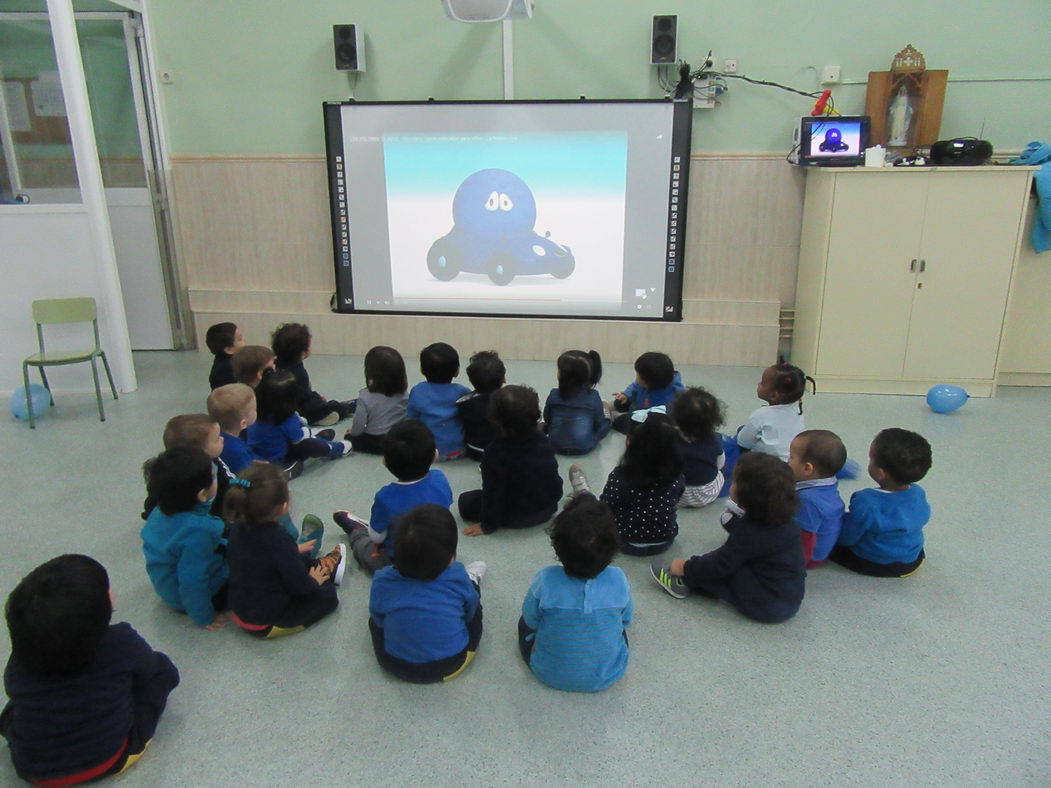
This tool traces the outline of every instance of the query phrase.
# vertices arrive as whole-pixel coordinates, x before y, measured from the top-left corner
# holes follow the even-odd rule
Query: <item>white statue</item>
[[[888,115],[889,139],[887,145],[893,147],[902,147],[908,144],[907,138],[913,113],[912,102],[904,84],[899,89],[889,108]]]

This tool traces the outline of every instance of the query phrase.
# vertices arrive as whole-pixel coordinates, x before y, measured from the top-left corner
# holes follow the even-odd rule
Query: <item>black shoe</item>
[[[349,536],[357,529],[364,528],[368,529],[368,523],[345,511],[337,511],[333,513],[333,521]]]
[[[284,468],[284,472],[285,472],[289,481],[297,478],[302,474],[304,467],[302,460],[298,460]]]
[[[357,399],[352,399],[354,400],[345,401],[338,403],[339,414],[341,419],[345,419],[353,415],[355,412],[357,404]]]
[[[333,441],[335,438],[335,431],[332,429],[324,429],[316,432],[314,437],[324,440],[329,441]]]

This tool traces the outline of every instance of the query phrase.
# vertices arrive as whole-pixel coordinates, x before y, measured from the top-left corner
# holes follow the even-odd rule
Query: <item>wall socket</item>
[[[830,84],[837,84],[841,82],[841,67],[837,65],[826,65],[821,69],[820,76],[821,84],[827,85]]]
[[[736,58],[725,58],[723,68],[723,73],[731,74],[732,73],[737,73],[738,67],[738,62]]]
[[[173,71],[169,69],[163,69],[158,72],[159,81],[163,84],[172,84],[175,80],[175,76]]]

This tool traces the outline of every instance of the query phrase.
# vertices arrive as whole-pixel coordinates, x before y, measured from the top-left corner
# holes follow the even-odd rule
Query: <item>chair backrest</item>
[[[90,297],[79,297],[77,298],[47,299],[35,300],[32,304],[32,310],[34,321],[39,324],[58,324],[95,321],[97,314],[97,309],[95,299]]]

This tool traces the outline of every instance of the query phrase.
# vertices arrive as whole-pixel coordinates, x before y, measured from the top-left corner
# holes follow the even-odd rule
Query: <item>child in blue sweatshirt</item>
[[[899,428],[890,428],[880,432],[872,442],[869,454],[870,460],[868,472],[879,488],[862,490],[853,494],[836,547],[829,556],[834,561],[855,572],[876,577],[904,577],[917,570],[925,559],[923,529],[930,517],[930,509],[923,489],[916,483],[926,475],[933,463],[930,444],[920,434]]]
[[[168,606],[177,611],[187,613],[196,624],[210,631],[218,629],[223,625],[229,571],[225,555],[224,522],[208,513],[217,489],[215,466],[206,452],[197,448],[177,447],[165,451],[145,466],[148,493],[156,503],[141,531],[147,573],[157,593]]]
[[[420,354],[420,369],[426,380],[415,385],[410,391],[407,409],[407,418],[421,420],[433,433],[440,461],[460,458],[466,449],[463,424],[456,405],[456,401],[471,391],[464,386],[452,382],[459,372],[459,357],[457,351],[447,343],[439,342],[425,347]]]
[[[635,362],[636,379],[622,392],[614,394],[613,409],[621,414],[613,419],[612,428],[626,434],[630,426],[630,413],[637,410],[669,405],[677,393],[685,388],[678,371],[674,369],[672,360],[664,353],[651,351],[641,354]]]
[[[845,508],[839,493],[836,476],[845,464],[847,455],[844,444],[836,434],[826,430],[804,430],[791,441],[788,462],[794,474],[799,503],[795,518],[800,527],[804,556],[808,569],[822,565],[834,547],[841,531]]]
[[[248,386],[239,382],[215,388],[207,399],[207,408],[209,417],[219,424],[223,441],[220,457],[234,475],[239,474],[254,462],[266,462],[263,458],[257,455],[240,436],[257,420],[257,410],[255,392]]]

